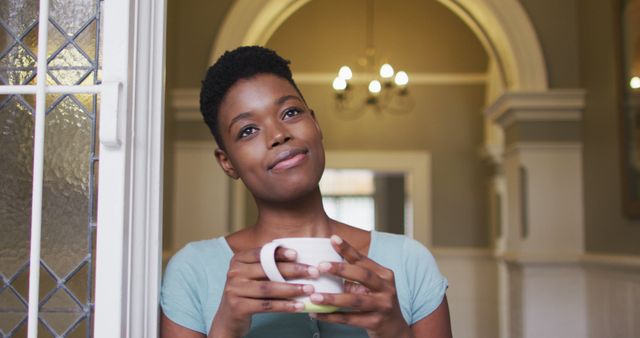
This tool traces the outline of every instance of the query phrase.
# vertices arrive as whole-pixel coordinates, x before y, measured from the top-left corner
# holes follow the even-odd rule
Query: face
[[[218,115],[220,133],[225,146],[225,150],[216,149],[216,158],[226,174],[233,178],[240,178],[258,200],[283,201],[291,200],[315,190],[324,169],[324,151],[322,143],[322,135],[314,114],[306,105],[299,93],[287,80],[271,74],[260,74],[248,79],[240,80],[231,87],[221,104]]]

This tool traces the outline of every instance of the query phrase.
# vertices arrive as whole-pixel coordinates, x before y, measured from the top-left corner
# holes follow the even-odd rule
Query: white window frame
[[[158,337],[158,312],[161,269],[163,156],[165,20],[166,0],[104,0],[103,82],[120,82],[122,86],[118,102],[117,131],[121,142],[119,147],[100,145],[97,240],[94,337],[98,338],[127,337]]]
[[[101,95],[97,236],[96,249],[95,304],[93,337],[102,338],[125,337],[158,337],[158,310],[161,268],[161,242],[163,126],[165,20],[166,0],[104,0],[103,5],[104,14],[102,18],[103,42],[102,84],[87,86],[47,86],[39,75],[37,85],[0,85],[0,94],[36,94],[33,194],[30,261],[40,261],[40,245],[42,218],[42,194],[44,151],[45,97],[46,93],[92,93]],[[38,322],[39,264],[30,264],[28,338],[37,337]],[[46,74],[47,30],[39,29],[37,72]],[[48,22],[49,0],[39,0],[39,22]]]

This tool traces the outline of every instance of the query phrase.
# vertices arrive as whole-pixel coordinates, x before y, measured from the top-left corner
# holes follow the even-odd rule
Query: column
[[[502,331],[502,336],[517,337],[586,337],[585,283],[584,276],[579,260],[584,251],[581,119],[584,102],[584,92],[580,90],[554,90],[543,92],[506,92],[485,110],[485,117],[500,127],[504,137],[499,162],[504,194],[501,209],[505,211],[497,243],[502,243],[496,252],[503,269],[501,284],[502,301],[507,310],[500,313],[510,318],[501,318],[506,324],[506,329]]]

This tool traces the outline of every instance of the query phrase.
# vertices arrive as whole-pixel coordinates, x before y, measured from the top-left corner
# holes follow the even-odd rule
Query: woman
[[[173,257],[166,270],[162,290],[162,337],[451,337],[449,312],[445,294],[447,283],[440,273],[430,253],[420,244],[403,236],[364,231],[330,219],[325,213],[318,184],[324,169],[324,153],[321,131],[314,112],[309,108],[292,78],[288,63],[274,52],[263,47],[251,46],[225,53],[208,71],[201,92],[201,111],[218,145],[214,155],[228,177],[242,180],[254,197],[260,214],[255,225],[228,236],[189,244]],[[295,263],[296,251],[279,249],[276,254],[284,278],[315,278],[321,273],[330,273],[347,280],[344,294],[323,294],[314,292],[313,287],[268,281],[260,265],[259,250],[264,244],[281,237],[331,237],[332,244],[346,262],[306,266]],[[302,314],[303,305],[291,300],[302,295],[309,295],[314,303],[336,306],[347,310],[326,314]]]

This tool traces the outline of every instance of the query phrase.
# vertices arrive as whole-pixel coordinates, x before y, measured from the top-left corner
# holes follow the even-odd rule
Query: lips
[[[279,169],[286,169],[295,166],[302,161],[307,154],[308,150],[301,148],[294,148],[292,149],[285,150],[277,154],[275,160],[268,166],[268,170]]]

